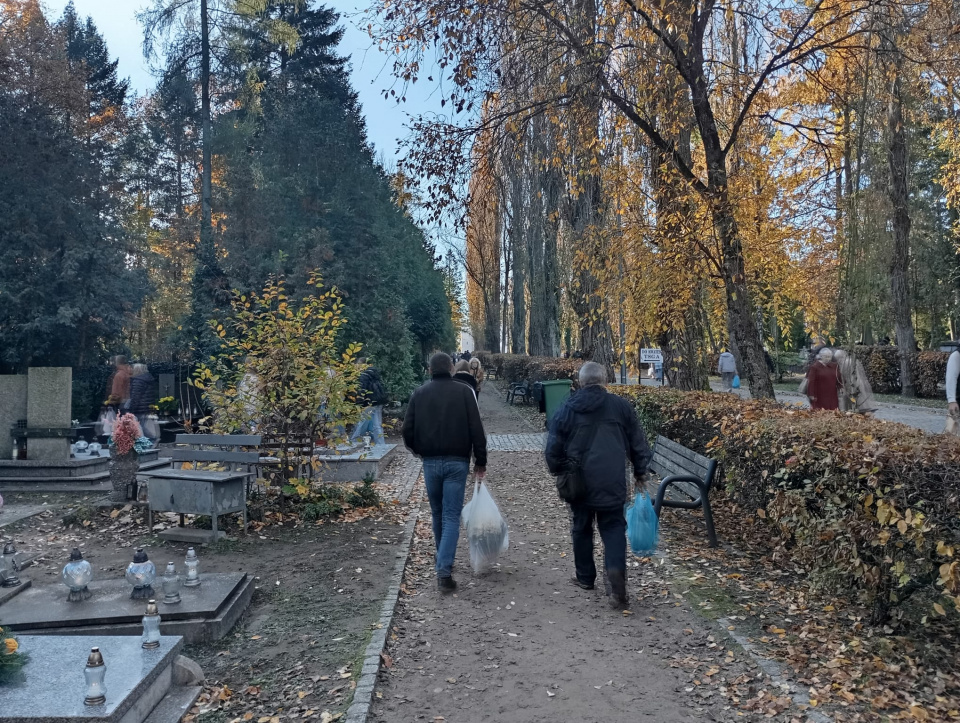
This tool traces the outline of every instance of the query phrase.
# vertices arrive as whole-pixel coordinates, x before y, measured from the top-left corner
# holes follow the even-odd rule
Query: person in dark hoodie
[[[436,569],[439,591],[445,595],[457,589],[452,571],[460,530],[460,521],[471,457],[474,461],[474,471],[478,480],[484,480],[487,462],[487,442],[475,394],[464,384],[453,380],[453,362],[448,354],[436,353],[430,360],[431,381],[416,389],[410,399],[402,428],[404,442],[413,454],[422,457],[424,481],[430,504],[436,548]]]
[[[471,388],[476,395],[477,389],[477,381],[470,369],[470,361],[462,360],[456,363],[453,378],[456,381],[462,382]]]
[[[607,380],[606,369],[598,363],[586,362],[579,371],[580,390],[562,405],[551,420],[545,455],[550,474],[561,475],[578,459],[585,488],[582,496],[570,503],[572,523],[571,528],[576,574],[570,581],[581,589],[593,590],[597,574],[593,554],[594,520],[603,542],[607,592],[614,607],[626,607],[626,522],[624,508],[627,501],[626,458],[630,457],[636,488],[642,486],[651,454],[643,431],[633,408],[627,400],[608,393],[605,387]]]

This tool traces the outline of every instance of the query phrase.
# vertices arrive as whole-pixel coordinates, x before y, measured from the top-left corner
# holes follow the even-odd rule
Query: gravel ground
[[[510,547],[494,571],[478,578],[470,570],[467,540],[461,535],[455,572],[461,586],[456,594],[443,598],[436,590],[428,503],[424,503],[369,720],[385,723],[426,720],[464,722],[499,720],[521,723],[540,721],[651,721],[752,720],[753,713],[736,710],[732,701],[765,678],[711,621],[693,611],[664,578],[667,566],[647,559],[630,558],[628,587],[632,607],[627,614],[609,608],[601,592],[576,589],[568,581],[574,571],[566,506],[559,500],[539,452],[491,452],[488,473],[489,487],[510,527]],[[479,398],[488,434],[529,434],[537,431],[538,418],[506,405],[493,384],[488,384]]]

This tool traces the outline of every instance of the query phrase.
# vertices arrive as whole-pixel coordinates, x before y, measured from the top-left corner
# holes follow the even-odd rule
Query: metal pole
[[[627,373],[625,343],[624,295],[623,290],[623,264],[621,255],[618,263],[620,284],[619,305],[619,327],[621,368],[620,375],[620,382],[623,386],[627,384]]]

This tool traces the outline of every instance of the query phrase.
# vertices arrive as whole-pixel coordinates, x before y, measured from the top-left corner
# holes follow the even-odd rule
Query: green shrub
[[[368,474],[361,483],[351,491],[347,499],[350,506],[355,507],[377,507],[381,506],[381,501],[379,495],[373,485],[374,479],[372,475]]]
[[[616,392],[632,400],[652,437],[657,432],[720,462],[729,496],[739,509],[735,514],[747,514],[768,531],[776,559],[788,558],[811,575],[811,579],[826,590],[859,599],[871,608],[874,622],[884,622],[894,613],[902,616],[906,600],[921,601],[924,613],[955,616],[960,608],[960,534],[960,440],[944,435],[928,435],[914,428],[855,415],[787,409],[771,401],[744,401],[729,395],[630,387]],[[732,525],[733,535],[749,526]]]
[[[535,382],[562,379],[568,379],[576,383],[579,370],[585,360],[579,359],[567,359],[552,357],[538,357],[526,355],[502,354],[494,354],[481,351],[476,353],[485,369],[495,372],[498,377],[511,383],[525,381]]]

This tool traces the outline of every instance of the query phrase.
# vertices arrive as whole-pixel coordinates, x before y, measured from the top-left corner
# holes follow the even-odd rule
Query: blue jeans
[[[451,576],[460,530],[460,519],[464,501],[465,489],[470,463],[468,459],[456,457],[429,457],[423,459],[423,470],[426,489],[431,508],[433,529],[437,551],[436,560],[436,570],[438,577],[447,577]]]
[[[372,438],[374,444],[385,444],[382,421],[383,406],[371,406],[364,409],[360,419],[350,437],[350,443],[355,442],[363,436],[369,434]]]

